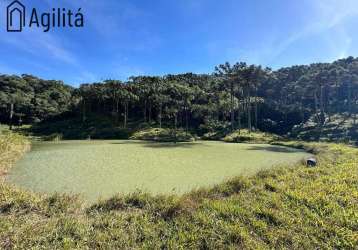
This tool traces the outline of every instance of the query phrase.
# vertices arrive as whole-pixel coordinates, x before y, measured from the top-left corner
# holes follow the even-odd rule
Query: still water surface
[[[180,194],[201,187],[207,187],[221,182],[237,175],[251,175],[262,169],[282,164],[295,163],[310,155],[302,151],[279,146],[248,144],[234,144],[218,142],[201,142],[178,144],[156,143],[133,141],[65,141],[61,142],[48,142],[34,143],[32,150],[12,169],[6,180],[23,188],[42,193],[52,193],[56,192],[74,194],[81,194],[87,201],[92,202],[100,198],[108,198],[117,193],[126,194],[140,189],[154,194],[165,193],[176,193]]]

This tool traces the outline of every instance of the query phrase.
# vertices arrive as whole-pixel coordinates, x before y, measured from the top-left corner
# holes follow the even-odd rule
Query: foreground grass
[[[152,196],[141,193],[124,196],[117,196],[89,207],[84,207],[80,201],[74,197],[60,196],[43,197],[22,191],[4,184],[0,184],[0,248],[16,248],[27,249],[31,248],[62,249],[80,248],[85,249],[113,248],[128,249],[138,248],[195,249],[220,249],[224,248],[267,249],[278,248],[297,249],[328,248],[354,249],[358,243],[358,150],[344,145],[302,144],[291,143],[291,146],[303,147],[318,154],[320,165],[316,168],[310,168],[300,165],[261,172],[253,177],[239,177],[210,189],[204,189],[182,196]]]

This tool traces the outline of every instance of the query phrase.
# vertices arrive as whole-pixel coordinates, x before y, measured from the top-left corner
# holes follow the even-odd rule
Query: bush
[[[220,131],[216,132],[209,132],[205,134],[200,138],[203,140],[210,140],[208,141],[212,140],[214,141],[221,140],[224,136],[225,138],[226,133],[225,131]]]
[[[237,130],[225,136],[223,140],[226,142],[235,143],[241,143],[245,142],[256,143],[270,143],[272,142],[280,139],[280,137],[276,135],[271,134],[258,131],[253,132],[249,132],[246,128],[241,130]]]
[[[55,133],[47,136],[43,136],[42,139],[45,141],[61,141],[63,139],[63,135],[60,133]]]
[[[175,131],[171,129],[159,128],[149,128],[151,129],[142,130],[135,133],[134,134],[134,135],[130,137],[130,139],[135,140],[145,140],[149,141],[166,142],[171,142],[175,141],[180,142],[190,142],[195,140],[195,139],[190,133],[186,133],[186,132],[182,130],[177,130],[175,133]]]
[[[205,124],[200,125],[200,131],[201,131],[203,135],[201,138],[201,139],[206,140],[221,140],[230,130],[230,123],[216,120],[209,120],[205,121]]]

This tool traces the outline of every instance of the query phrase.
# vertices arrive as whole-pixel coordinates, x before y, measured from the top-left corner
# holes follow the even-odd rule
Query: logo
[[[7,6],[7,32],[22,32],[24,28],[39,28],[43,30],[43,32],[48,32],[55,28],[80,28],[84,27],[84,16],[81,12],[81,7],[76,12],[70,9],[62,8],[51,8],[51,10],[47,12],[41,12],[34,8],[33,7],[29,13],[31,15],[26,16],[27,13],[25,5],[20,2],[19,0],[15,0]]]
[[[21,32],[25,24],[25,19],[26,11],[25,6],[21,3],[19,1],[15,0],[7,7],[7,31],[10,32]]]

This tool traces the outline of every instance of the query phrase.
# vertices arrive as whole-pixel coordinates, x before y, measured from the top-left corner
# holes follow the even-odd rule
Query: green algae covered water
[[[32,149],[11,171],[6,180],[23,188],[42,193],[56,193],[81,194],[87,201],[92,202],[100,198],[108,198],[117,193],[125,194],[141,190],[154,194],[165,193],[172,193],[181,194],[200,187],[208,187],[226,180],[238,175],[248,175],[253,174],[262,169],[266,169],[278,165],[295,163],[310,155],[302,151],[279,146],[248,144],[232,144],[220,142],[201,142],[177,144],[130,141],[65,141],[61,142],[47,142],[35,143]]]

